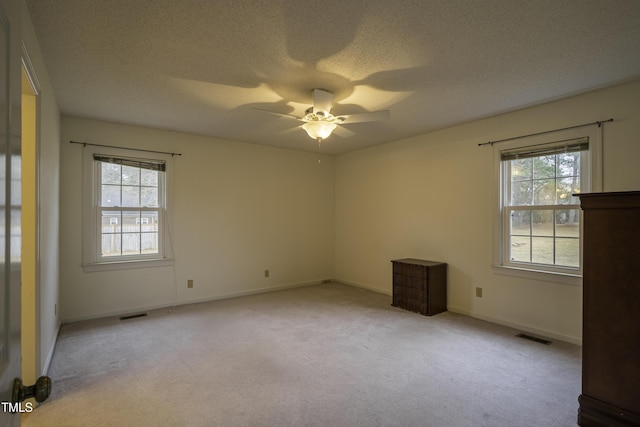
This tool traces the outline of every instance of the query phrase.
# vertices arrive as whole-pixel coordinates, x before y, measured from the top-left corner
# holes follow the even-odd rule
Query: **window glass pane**
[[[580,176],[580,152],[575,152],[573,153],[566,153],[557,155],[557,175],[562,177],[575,176]]]
[[[141,206],[148,207],[159,207],[158,192],[158,188],[154,187],[141,187]]]
[[[141,207],[140,200],[140,187],[136,186],[122,186],[122,206],[131,207]]]
[[[533,201],[533,192],[532,183],[531,179],[526,181],[516,181],[512,182],[511,189],[511,200],[510,204],[513,206],[524,206],[531,205]]]
[[[565,266],[574,267],[579,267],[579,259],[580,255],[579,244],[579,238],[557,238],[556,241],[556,264]]]
[[[10,201],[11,205],[16,206],[20,206],[22,203],[22,193],[21,189],[22,185],[22,180],[21,176],[22,170],[21,156],[11,155],[11,177],[10,184],[11,188]]]
[[[554,210],[534,210],[531,212],[532,218],[532,235],[537,236],[554,236]]]
[[[12,207],[10,217],[10,262],[20,262],[22,255],[22,223],[21,219],[22,213],[21,209],[19,208]]]
[[[120,192],[122,187],[114,185],[101,185],[101,201],[100,205],[104,207],[112,207],[121,205],[121,194]]]
[[[520,159],[511,161],[511,174],[512,180],[528,180],[532,179],[532,172],[533,168],[532,159]]]
[[[159,223],[158,216],[158,212],[141,212],[141,232],[157,232]]]
[[[121,185],[121,166],[116,164],[104,163],[100,162],[101,166],[101,182],[104,184],[114,184]]]
[[[555,177],[556,161],[556,155],[550,155],[548,156],[542,156],[533,158],[533,179],[550,178]]]
[[[140,233],[122,233],[122,255],[136,255],[140,254]]]
[[[551,178],[552,179],[546,179],[534,180],[534,205],[548,205],[556,203],[556,183],[555,179]]]
[[[136,232],[136,233],[140,232],[140,226],[141,213],[138,211],[124,211],[122,217],[123,224],[122,227],[123,232],[127,233]]]
[[[560,209],[556,211],[556,236],[561,237],[571,237],[578,238],[580,235],[580,209]]]
[[[154,170],[142,169],[141,172],[141,185],[146,186],[158,186],[158,176],[159,172]]]
[[[530,237],[518,236],[511,236],[510,243],[511,247],[510,254],[510,260],[518,262],[530,262]]]
[[[158,232],[150,232],[148,233],[146,232],[141,234],[141,252],[146,254],[151,253],[159,253],[158,246]]]
[[[531,212],[526,210],[515,210],[511,212],[510,218],[511,216],[510,233],[512,235],[524,235],[528,236],[531,232],[530,228],[531,222]]]
[[[120,212],[102,212],[101,225],[101,233],[120,233],[122,220]]]
[[[531,248],[530,244],[531,224],[531,212],[527,210],[513,210],[510,215],[510,254],[509,258],[513,261],[522,262],[530,262],[530,252]]]
[[[534,237],[531,239],[532,251],[532,262],[540,264],[554,264],[554,241],[553,237]]]
[[[531,205],[533,199],[532,184],[532,159],[518,159],[509,162],[509,166],[511,185],[510,205]]]
[[[580,177],[567,177],[558,179],[557,186],[558,200],[558,204],[579,204],[579,198],[572,195],[575,194],[580,193]]]
[[[122,185],[140,185],[140,168],[129,166],[122,166]]]
[[[101,253],[103,257],[121,256],[121,233],[102,233],[101,237],[102,249]]]

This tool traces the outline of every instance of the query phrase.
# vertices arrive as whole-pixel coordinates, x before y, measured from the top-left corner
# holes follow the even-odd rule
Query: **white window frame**
[[[170,236],[171,225],[170,220],[172,193],[173,156],[159,153],[138,152],[124,149],[87,145],[83,150],[83,197],[82,201],[83,211],[83,271],[88,272],[173,265],[173,254]],[[162,175],[164,191],[164,195],[160,195],[161,204],[159,212],[161,227],[158,231],[158,242],[159,250],[157,254],[128,255],[120,257],[101,257],[101,223],[99,219],[100,175],[100,162],[94,159],[95,154],[124,158],[137,158],[141,160],[162,161],[166,163],[166,170]]]
[[[509,237],[506,233],[508,220],[503,209],[507,195],[508,182],[501,157],[503,151],[527,147],[541,146],[559,141],[574,140],[581,138],[588,138],[589,150],[581,152],[581,172],[580,177],[581,187],[580,192],[602,192],[602,128],[595,125],[544,133],[493,144],[494,167],[493,178],[495,192],[494,201],[494,233],[493,254],[494,262],[493,267],[495,273],[529,279],[548,281],[573,285],[582,285],[582,247],[583,239],[582,224],[580,231],[580,268],[511,262],[508,258],[510,241]]]

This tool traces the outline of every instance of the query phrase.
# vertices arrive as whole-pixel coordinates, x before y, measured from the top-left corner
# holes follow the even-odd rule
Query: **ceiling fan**
[[[345,115],[334,115],[332,111],[334,95],[326,90],[317,88],[312,90],[313,100],[313,105],[305,110],[305,115],[302,117],[265,110],[261,110],[275,115],[282,116],[304,122],[300,127],[305,130],[308,135],[320,143],[334,132],[339,136],[346,137],[353,135],[353,132],[340,125],[347,124],[374,121],[389,119],[390,115],[390,111],[386,110]]]

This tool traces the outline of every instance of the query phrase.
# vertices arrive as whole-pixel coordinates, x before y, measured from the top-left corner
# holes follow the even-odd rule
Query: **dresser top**
[[[583,210],[594,209],[619,209],[640,208],[640,191],[628,191],[626,192],[614,192],[588,193],[576,194],[580,197],[581,207]]]
[[[410,258],[406,258],[402,259],[393,260],[390,262],[398,263],[411,264],[425,266],[433,266],[445,264],[447,263],[445,263],[437,261],[433,261],[417,259]]]

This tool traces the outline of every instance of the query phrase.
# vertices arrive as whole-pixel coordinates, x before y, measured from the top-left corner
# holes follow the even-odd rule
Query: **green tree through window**
[[[503,234],[505,263],[515,265],[534,265],[576,269],[580,267],[580,218],[579,199],[575,194],[582,192],[581,177],[584,160],[583,155],[588,149],[588,138],[581,139],[518,149],[506,150],[501,154],[503,181]]]

